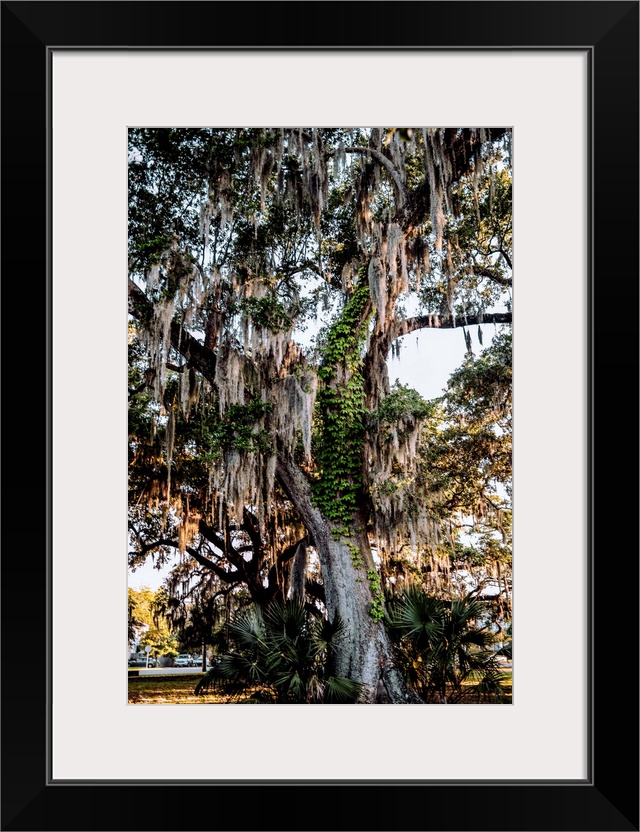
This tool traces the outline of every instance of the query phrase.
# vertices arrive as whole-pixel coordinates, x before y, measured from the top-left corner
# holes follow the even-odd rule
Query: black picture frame
[[[5,440],[2,670],[2,830],[472,830],[609,831],[638,830],[638,552],[635,525],[637,515],[638,199],[638,2],[343,2],[337,27],[328,2],[74,2],[2,2],[2,207],[5,346],[3,366],[9,401],[5,409]],[[590,55],[591,115],[589,374],[590,378],[589,541],[589,773],[586,781],[286,781],[265,783],[184,781],[58,782],[49,779],[50,639],[51,490],[50,224],[48,146],[50,109],[49,66],[51,50],[59,48],[155,48],[438,49],[585,49]],[[29,378],[16,398],[11,388]],[[162,812],[148,811],[161,800]],[[571,138],[562,137],[565,153]]]

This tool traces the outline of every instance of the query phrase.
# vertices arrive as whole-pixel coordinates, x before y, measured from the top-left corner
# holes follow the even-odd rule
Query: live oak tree
[[[434,551],[443,543],[439,490],[430,486],[430,458],[420,437],[430,410],[412,390],[390,388],[386,360],[400,338],[423,328],[463,328],[470,349],[471,329],[510,323],[511,253],[510,133],[504,129],[433,128],[363,129],[131,129],[129,150],[130,474],[131,564],[177,551],[200,571],[200,582],[229,597],[241,585],[259,605],[282,596],[314,594],[344,629],[335,663],[335,674],[364,684],[368,702],[420,701],[396,669],[386,628],[382,574],[401,542]],[[192,571],[183,575],[185,593],[192,587]],[[436,479],[439,460],[431,455]],[[317,558],[318,574],[308,580]]]

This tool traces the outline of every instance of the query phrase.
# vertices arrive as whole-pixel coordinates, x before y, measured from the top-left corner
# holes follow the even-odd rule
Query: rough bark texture
[[[366,570],[375,568],[365,534],[355,538],[335,538],[332,527],[313,503],[308,481],[303,473],[291,459],[282,453],[278,459],[276,474],[283,489],[302,517],[306,527],[311,531],[321,563],[328,615],[331,621],[338,613],[345,627],[345,635],[341,643],[336,662],[336,673],[363,683],[367,690],[364,700],[370,703],[405,703],[422,701],[408,689],[393,662],[392,646],[382,623],[375,621],[369,612],[373,600]],[[357,546],[365,567],[353,566],[351,546]]]
[[[304,602],[305,592],[305,582],[307,563],[307,548],[305,542],[301,541],[298,545],[294,556],[290,574],[289,587],[290,598]]]

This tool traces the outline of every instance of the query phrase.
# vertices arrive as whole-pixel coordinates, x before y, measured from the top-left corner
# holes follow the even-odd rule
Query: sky
[[[462,327],[457,329],[423,329],[410,334],[401,339],[400,358],[388,358],[389,377],[391,385],[397,380],[415,389],[427,400],[441,396],[452,372],[460,366],[465,356],[466,348]],[[150,558],[145,564],[134,572],[129,572],[129,586],[136,590],[146,585],[154,591],[161,585],[172,564],[162,570],[154,569]],[[496,331],[494,325],[484,325],[483,330],[483,347],[477,341],[477,327],[471,327],[472,347],[476,355],[490,344]]]

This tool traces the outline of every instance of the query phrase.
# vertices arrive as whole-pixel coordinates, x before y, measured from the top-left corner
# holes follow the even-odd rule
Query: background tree
[[[160,559],[174,549],[205,569],[223,586],[245,586],[258,604],[293,591],[289,581],[317,556],[322,583],[315,580],[316,598],[345,629],[336,658],[336,674],[364,684],[368,700],[401,702],[414,699],[394,665],[392,648],[384,626],[384,592],[373,548],[384,566],[401,538],[434,549],[441,539],[440,518],[431,504],[408,499],[409,489],[393,483],[394,469],[417,470],[421,428],[428,411],[414,401],[394,421],[386,359],[396,340],[419,329],[481,326],[510,322],[510,214],[509,131],[475,129],[290,129],[232,130],[130,130],[130,252],[129,307],[135,329],[132,345],[130,476],[132,563],[150,554]],[[393,438],[380,442],[382,423]]]
[[[438,516],[440,537],[438,544],[425,552],[423,582],[432,594],[443,588],[451,590],[451,579],[459,579],[462,573],[473,576],[473,588],[478,589],[482,583],[490,584],[499,604],[501,616],[508,620],[511,612],[511,546],[512,408],[511,335],[504,333],[494,338],[492,344],[477,357],[469,353],[461,367],[452,374],[444,396],[431,403],[430,415],[423,425],[418,451],[418,462],[412,493],[430,504],[432,512]]]
[[[151,646],[151,656],[173,656],[178,654],[179,646],[176,634],[172,632],[169,622],[165,616],[167,597],[166,592],[161,588],[155,592],[146,586],[138,590],[128,588],[129,621],[129,641],[136,641],[139,647]]]

